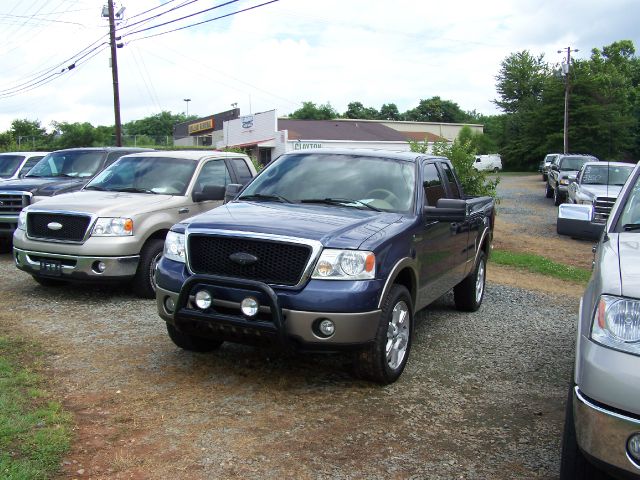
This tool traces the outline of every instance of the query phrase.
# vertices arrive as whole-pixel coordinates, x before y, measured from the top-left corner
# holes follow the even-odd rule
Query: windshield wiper
[[[250,194],[239,197],[239,200],[268,200],[266,201],[274,200],[278,201],[282,203],[292,203],[291,201],[279,195],[275,194],[262,194],[259,193],[255,194]]]
[[[140,193],[157,194],[157,192],[148,189],[132,187],[124,187],[122,188],[114,189],[113,191],[133,193]]]
[[[96,186],[90,185],[91,186],[87,186],[83,189],[87,190],[104,191],[110,191],[110,190],[100,186]]]
[[[378,212],[383,211],[367,203],[363,202],[359,200],[344,198],[324,198],[322,199],[303,199],[299,201],[302,203],[316,203],[332,205],[337,205],[350,207],[357,208],[363,206],[367,208]]]
[[[623,225],[623,229],[626,231],[629,231],[640,230],[640,223],[636,223],[632,224],[627,224]]]

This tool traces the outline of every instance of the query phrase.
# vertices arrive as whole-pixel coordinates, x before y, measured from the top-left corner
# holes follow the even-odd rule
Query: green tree
[[[526,50],[509,55],[502,63],[496,79],[497,79],[496,89],[500,98],[493,102],[506,113],[516,113],[522,111],[541,99],[544,81],[548,73],[548,68],[543,55],[536,57]]]
[[[424,99],[420,100],[419,105],[415,108],[407,111],[403,114],[403,118],[410,121],[430,122],[463,123],[469,120],[469,115],[462,110],[457,103],[447,100],[442,100],[438,95],[429,99]]]
[[[25,149],[35,149],[41,147],[47,141],[46,130],[43,128],[38,120],[33,121],[26,119],[16,119],[11,123],[11,127],[9,131],[18,148]]]
[[[337,118],[340,116],[337,111],[333,108],[329,102],[319,106],[312,102],[309,101],[303,102],[303,106],[289,115],[289,118],[296,119],[319,120],[328,120]]]
[[[81,123],[55,122],[51,124],[54,131],[53,137],[52,148],[58,149],[78,147],[101,146],[102,144],[96,132],[96,129],[88,122]]]
[[[349,103],[346,111],[343,116],[350,119],[375,119],[379,118],[380,114],[375,108],[369,107],[364,107],[361,102],[352,102]]]
[[[395,103],[391,103],[387,104],[383,104],[380,110],[378,118],[382,120],[388,120],[397,121],[401,119],[401,116]]]
[[[146,135],[152,137],[164,137],[173,135],[173,128],[176,124],[184,122],[188,120],[185,114],[181,113],[177,114],[167,111],[163,111],[159,113],[139,120],[136,120],[123,124],[123,133],[127,135]]]

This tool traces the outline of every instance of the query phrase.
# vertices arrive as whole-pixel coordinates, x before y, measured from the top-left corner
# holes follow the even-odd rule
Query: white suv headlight
[[[130,218],[118,218],[102,217],[97,219],[92,230],[91,235],[100,237],[109,236],[129,236],[133,235],[133,220]]]
[[[369,251],[346,250],[324,249],[317,263],[312,276],[313,279],[347,280],[363,280],[375,278],[375,255]]]
[[[631,299],[608,295],[601,295],[593,320],[591,334],[591,338],[596,342],[614,349],[640,355],[640,300]]]
[[[25,230],[26,232],[26,221],[27,213],[24,209],[22,210],[21,210],[19,214],[17,228],[21,230]]]
[[[185,234],[169,231],[165,239],[164,250],[163,254],[165,258],[179,262],[185,263]]]

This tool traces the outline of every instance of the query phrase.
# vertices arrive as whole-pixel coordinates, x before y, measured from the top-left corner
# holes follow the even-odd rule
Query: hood
[[[591,197],[602,197],[617,198],[621,190],[622,186],[602,185],[586,185],[582,184],[580,187],[580,193],[587,195]]]
[[[48,210],[69,211],[95,214],[99,216],[111,216],[115,217],[124,216],[129,217],[169,207],[172,199],[179,198],[180,203],[184,203],[184,197],[177,197],[166,195],[159,195],[139,193],[86,191],[81,191],[57,196],[36,203],[29,209],[40,210],[44,209]]]
[[[619,242],[619,258],[622,296],[636,298],[640,299],[640,232],[624,232],[619,234],[618,240]]]
[[[319,241],[324,247],[356,249],[366,240],[391,224],[402,218],[401,214],[378,212],[346,207],[292,204],[239,202],[232,202],[187,220],[189,231],[197,228],[261,233],[301,238]]]
[[[558,179],[565,179],[569,177],[570,176],[577,176],[578,172],[577,170],[563,170],[558,172]]]
[[[40,177],[26,177],[22,179],[5,181],[0,183],[0,193],[3,191],[25,191],[30,192],[35,196],[50,196],[79,190],[87,183],[89,182],[90,178],[80,178]]]

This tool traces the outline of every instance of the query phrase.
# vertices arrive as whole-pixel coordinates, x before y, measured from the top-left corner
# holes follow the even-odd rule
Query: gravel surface
[[[470,479],[557,478],[566,387],[571,374],[577,301],[573,298],[552,297],[489,283],[483,307],[473,314],[456,312],[450,295],[418,314],[419,323],[409,363],[400,381],[384,388],[351,378],[351,358],[346,355],[287,355],[227,343],[213,355],[183,352],[170,342],[152,301],[135,299],[126,290],[78,286],[43,288],[13,266],[10,255],[0,255],[0,334],[21,333],[41,341],[47,349],[56,389],[78,421],[74,450],[64,462],[62,478],[397,478]]]

